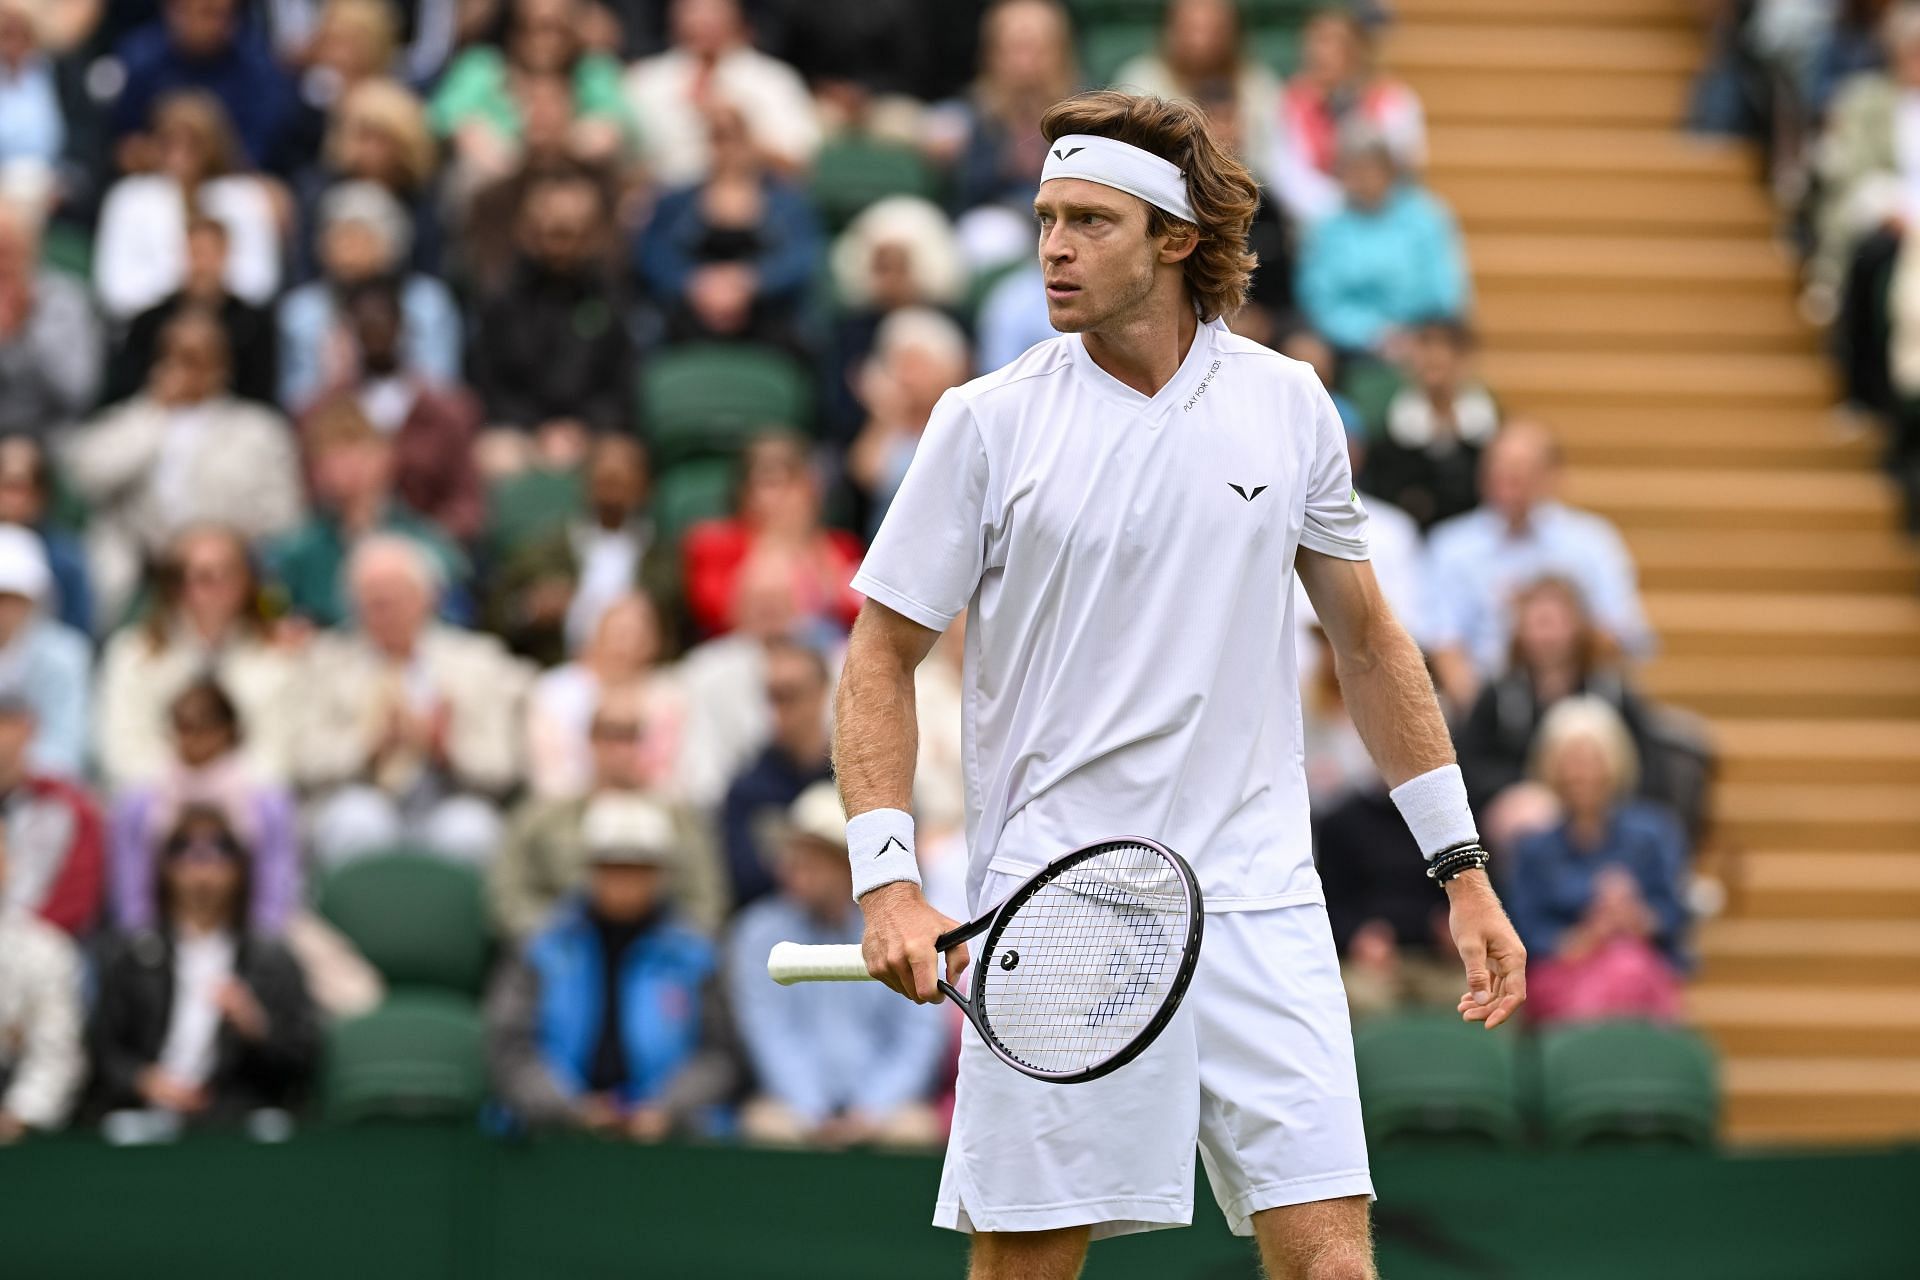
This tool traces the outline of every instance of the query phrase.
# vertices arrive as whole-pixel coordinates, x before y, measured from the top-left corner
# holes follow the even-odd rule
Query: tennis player
[[[1034,206],[1051,323],[1064,334],[942,397],[854,585],[869,598],[852,635],[838,697],[835,754],[870,973],[916,1001],[938,1000],[934,938],[954,924],[922,898],[909,808],[916,743],[914,671],[938,636],[965,608],[965,768],[970,908],[981,913],[1054,856],[1091,841],[1132,834],[1157,839],[1191,860],[1209,912],[1196,977],[1174,1021],[1137,1061],[1094,1083],[1050,1085],[1008,1069],[969,1031],[935,1223],[973,1233],[973,1280],[1072,1280],[1091,1239],[1190,1222],[1195,1145],[1232,1230],[1254,1235],[1272,1277],[1371,1278],[1370,1181],[1345,998],[1311,849],[1289,587],[1297,572],[1333,645],[1349,712],[1451,904],[1451,929],[1466,968],[1462,1016],[1494,1028],[1524,999],[1524,952],[1490,885],[1460,775],[1422,658],[1383,600],[1368,560],[1367,518],[1353,491],[1341,421],[1310,368],[1229,332],[1223,320],[1243,302],[1255,261],[1245,246],[1257,188],[1190,105],[1102,90],[1060,101],[1043,118],[1048,153]],[[946,957],[955,983],[968,958],[959,946]]]

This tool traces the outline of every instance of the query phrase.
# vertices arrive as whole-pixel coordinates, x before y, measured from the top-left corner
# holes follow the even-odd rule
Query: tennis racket
[[[1059,1083],[1085,1082],[1105,1076],[1137,1057],[1170,1022],[1191,981],[1202,939],[1202,897],[1192,870],[1178,854],[1151,840],[1129,837],[1092,844],[1057,858],[1023,883],[995,910],[936,939],[940,952],[985,933],[965,998],[942,978],[939,988],[961,1008],[997,1058],[1031,1077]],[[858,945],[805,945],[781,941],[769,953],[768,973],[777,983],[871,980]]]

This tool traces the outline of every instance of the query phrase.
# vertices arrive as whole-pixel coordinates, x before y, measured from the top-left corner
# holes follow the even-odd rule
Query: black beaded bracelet
[[[1425,874],[1437,885],[1445,885],[1464,871],[1474,869],[1485,869],[1490,861],[1490,855],[1481,845],[1469,843],[1452,847],[1435,856],[1429,864]]]

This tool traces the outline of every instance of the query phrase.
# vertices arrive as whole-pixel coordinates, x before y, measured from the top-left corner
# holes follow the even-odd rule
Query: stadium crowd
[[[838,654],[861,601],[847,584],[942,392],[1052,336],[1031,244],[1041,110],[1080,85],[1110,81],[1196,100],[1263,184],[1257,285],[1234,327],[1314,364],[1345,418],[1382,584],[1431,660],[1503,889],[1535,962],[1533,1019],[1673,1014],[1686,958],[1688,851],[1701,823],[1704,762],[1682,726],[1635,692],[1630,667],[1652,644],[1625,544],[1605,520],[1559,502],[1550,430],[1508,417],[1475,372],[1469,264],[1447,207],[1421,185],[1425,131],[1418,97],[1376,62],[1376,7],[1177,0],[1130,46],[1087,3],[876,0],[291,0],[0,0],[0,1142],[82,1118],[128,1140],[222,1119],[271,1128],[310,1099],[329,1034],[381,1005],[387,980],[321,903],[328,882],[402,849],[466,869],[484,882],[494,957],[485,995],[486,1057],[499,1123],[566,1124],[647,1141],[686,1129],[789,1144],[936,1143],[960,1028],[950,1006],[915,1007],[872,983],[777,989],[763,975],[771,941],[858,941],[828,743]],[[1302,594],[1306,735],[1322,873],[1356,1015],[1459,997],[1445,914],[1350,722]],[[965,805],[961,622],[920,671],[916,814],[930,898],[959,917]]]
[[[1908,233],[1920,211],[1920,134],[1920,5],[1910,0],[1723,0],[1708,7],[1713,19],[1713,55],[1697,80],[1692,117],[1702,131],[1752,136],[1762,142],[1782,223],[1802,261],[1802,314],[1826,329],[1843,392],[1844,424],[1879,438],[1886,468],[1902,496],[1908,534],[1920,534],[1920,248]]]

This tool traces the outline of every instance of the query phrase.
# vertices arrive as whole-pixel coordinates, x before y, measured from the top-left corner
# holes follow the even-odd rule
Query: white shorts
[[[954,1116],[933,1223],[961,1231],[1015,1232],[1091,1224],[1094,1239],[1192,1222],[1195,1140],[1213,1191],[1234,1234],[1250,1236],[1252,1215],[1265,1208],[1373,1193],[1366,1153],[1347,1004],[1324,906],[1308,904],[1207,915],[1199,964],[1191,987],[1173,1021],[1138,1059],[1103,1079],[1064,1086],[1032,1079],[997,1061],[969,1024],[963,1039]],[[1005,897],[1020,878],[990,874],[983,901]]]

